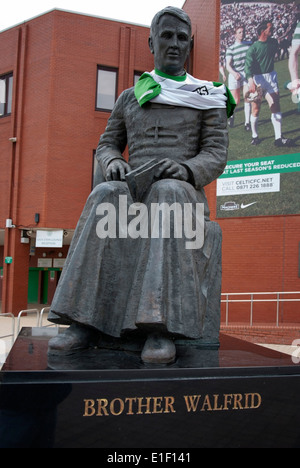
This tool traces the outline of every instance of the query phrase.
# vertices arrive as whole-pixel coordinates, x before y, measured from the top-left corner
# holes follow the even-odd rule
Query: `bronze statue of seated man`
[[[70,353],[97,343],[101,334],[131,339],[135,330],[143,331],[146,336],[141,358],[146,363],[170,363],[176,359],[175,338],[194,339],[203,337],[205,320],[209,314],[215,314],[218,320],[220,309],[221,275],[221,230],[217,223],[210,221],[204,187],[221,175],[226,165],[228,141],[225,87],[198,80],[185,72],[184,65],[190,52],[192,40],[191,22],[185,12],[172,6],[157,13],[153,20],[149,41],[150,50],[154,55],[154,71],[144,73],[135,87],[124,91],[119,97],[97,148],[97,158],[104,181],[97,185],[90,195],[78,223],[48,319],[54,323],[70,324],[69,329],[49,341],[49,353]],[[182,220],[189,222],[199,216],[197,209],[201,206],[203,238],[200,243],[191,241],[191,236],[178,234],[176,222],[169,211],[171,235],[149,235],[154,215],[153,207],[161,207],[163,203],[172,211],[181,209]],[[126,179],[131,173],[152,160],[156,162],[152,168],[153,181],[145,191],[142,200],[134,200]],[[129,161],[124,160],[123,154],[128,144]],[[114,217],[106,213],[115,206]]]

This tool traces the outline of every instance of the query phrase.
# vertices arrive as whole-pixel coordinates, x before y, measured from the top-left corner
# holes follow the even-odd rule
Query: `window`
[[[139,79],[142,75],[144,73],[136,71],[134,73],[134,85],[136,84]]]
[[[117,91],[117,81],[118,71],[117,69],[102,67],[98,67],[97,82],[96,110],[108,111],[112,110],[116,101]]]
[[[12,104],[12,95],[13,79],[13,75],[11,74],[6,74],[8,75],[4,75],[0,76],[0,117],[6,116],[11,114]]]

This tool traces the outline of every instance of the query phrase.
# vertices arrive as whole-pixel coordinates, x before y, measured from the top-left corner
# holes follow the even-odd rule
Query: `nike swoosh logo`
[[[252,202],[252,203],[244,205],[242,202],[241,207],[241,209],[244,209],[258,202]]]

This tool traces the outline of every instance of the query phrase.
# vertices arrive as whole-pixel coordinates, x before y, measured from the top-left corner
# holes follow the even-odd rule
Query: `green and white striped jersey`
[[[299,21],[296,27],[295,31],[293,35],[292,44],[292,46],[299,45],[300,45],[300,21]]]
[[[236,42],[229,47],[226,51],[226,60],[230,59],[231,64],[232,68],[238,72],[242,71],[244,70],[245,62],[246,55],[247,51],[251,44],[251,42],[245,41],[240,42],[242,43]]]

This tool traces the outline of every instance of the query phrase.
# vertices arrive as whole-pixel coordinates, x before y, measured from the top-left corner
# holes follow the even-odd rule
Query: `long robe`
[[[228,141],[226,109],[197,110],[147,103],[142,108],[138,105],[132,88],[122,93],[116,104],[97,148],[97,158],[103,176],[110,162],[115,159],[123,159],[122,154],[128,144],[129,164],[133,170],[150,160],[169,158],[185,166],[189,174],[189,183],[173,179],[163,179],[153,183],[143,200],[150,216],[152,203],[178,203],[182,206],[187,203],[192,204],[194,212],[197,204],[204,204],[204,243],[201,248],[186,249],[186,238],[169,237],[125,238],[113,237],[99,238],[97,227],[100,218],[98,207],[105,203],[114,205],[118,215],[120,195],[127,201],[127,209],[133,202],[126,182],[100,182],[90,195],[77,225],[62,274],[53,300],[49,317],[50,321],[67,324],[77,322],[94,328],[110,336],[119,337],[127,332],[142,328],[147,330],[160,329],[175,335],[193,339],[203,337],[204,323],[213,320],[215,324],[219,321],[221,282],[221,230],[218,224],[210,221],[208,204],[203,187],[217,178],[226,166]],[[119,216],[115,232],[119,232]]]

